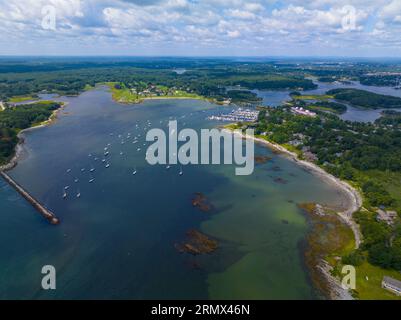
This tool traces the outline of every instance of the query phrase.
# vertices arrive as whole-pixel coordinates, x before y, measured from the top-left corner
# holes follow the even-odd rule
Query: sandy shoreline
[[[297,154],[294,153],[281,146],[263,139],[243,134],[241,135],[244,137],[249,138],[255,141],[266,145],[272,149],[275,149],[288,156],[288,158],[295,162],[331,185],[343,190],[348,196],[350,203],[344,211],[337,212],[340,217],[346,224],[350,226],[354,233],[355,239],[355,244],[356,250],[361,245],[361,236],[358,225],[354,221],[352,217],[353,213],[359,210],[362,205],[362,198],[357,190],[347,183],[335,177],[313,163],[303,160],[299,160]]]
[[[349,205],[342,211],[336,211],[341,220],[351,228],[353,232],[355,240],[355,249],[359,248],[362,238],[358,224],[353,219],[353,213],[359,210],[362,205],[362,197],[358,191],[346,182],[339,179],[330,174],[318,166],[310,162],[298,159],[298,155],[277,144],[268,141],[263,139],[236,132],[235,133],[236,135],[250,139],[265,145],[271,149],[276,150],[285,155],[291,160],[328,183],[344,191],[348,197],[349,201]],[[322,260],[316,267],[325,278],[330,288],[330,292],[328,293],[332,299],[341,300],[349,300],[353,299],[349,292],[342,287],[338,279],[331,275],[330,270],[331,268],[326,261]],[[222,129],[225,130],[232,131],[228,129]]]
[[[69,103],[63,102],[59,102],[61,103],[61,107],[56,110],[54,110],[48,120],[39,125],[25,129],[21,130],[18,134],[17,136],[19,140],[19,141],[15,148],[15,152],[13,157],[9,160],[9,162],[1,166],[0,167],[0,171],[8,171],[12,169],[17,165],[20,158],[23,152],[24,148],[23,146],[25,142],[24,134],[27,132],[42,128],[47,126],[53,123],[57,118],[58,113],[65,108],[68,104]]]

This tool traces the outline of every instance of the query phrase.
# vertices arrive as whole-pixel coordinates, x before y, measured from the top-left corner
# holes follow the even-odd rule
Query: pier
[[[5,180],[7,182],[19,193],[45,218],[50,224],[55,225],[59,224],[59,220],[53,212],[52,212],[41,204],[14,180],[7,174],[3,171],[0,171],[0,174]]]
[[[253,122],[257,120],[259,113],[259,111],[239,108],[240,109],[233,110],[231,113],[227,114],[222,114],[218,116],[211,116],[207,118],[210,120],[226,121],[233,122]]]

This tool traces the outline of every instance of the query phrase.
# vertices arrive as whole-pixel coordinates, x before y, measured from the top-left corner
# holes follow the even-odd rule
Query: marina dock
[[[46,219],[50,224],[55,225],[59,224],[59,220],[53,212],[52,212],[44,206],[32,196],[14,180],[7,174],[3,171],[0,171],[0,175],[4,178],[4,180],[8,183],[20,194]]]
[[[259,113],[260,112],[256,110],[246,109],[239,108],[234,110],[230,113],[228,114],[214,115],[209,117],[208,119],[211,120],[223,121],[234,122],[253,122],[257,120]]]

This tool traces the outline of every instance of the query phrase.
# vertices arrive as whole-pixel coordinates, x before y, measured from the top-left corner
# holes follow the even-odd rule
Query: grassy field
[[[9,102],[13,103],[17,103],[27,101],[33,101],[38,100],[38,98],[33,96],[15,96],[11,98],[10,97]]]
[[[115,83],[106,83],[110,87],[114,100],[121,103],[139,103],[145,100],[158,99],[206,99],[203,97],[193,93],[189,93],[181,90],[175,90],[174,92],[167,95],[168,87],[162,86],[158,86],[158,89],[162,90],[166,94],[158,96],[156,95],[142,96],[133,92],[128,88],[123,88],[119,89],[115,88]]]
[[[317,111],[322,111],[336,113],[336,114],[340,114],[342,113],[337,110],[327,107],[311,105],[309,105],[308,104],[307,109]]]
[[[95,87],[89,84],[86,84],[84,90],[86,91],[93,90]]]
[[[121,89],[117,89],[113,86],[111,90],[112,90],[113,99],[118,102],[125,103],[138,103],[142,100],[140,100],[138,95],[133,93],[132,92],[130,89],[125,88]]]
[[[331,95],[302,95],[298,96],[294,95],[293,98],[295,100],[317,100],[322,101],[335,98]]]
[[[359,299],[364,300],[401,300],[401,297],[394,294],[386,290],[381,287],[381,283],[384,276],[389,276],[399,280],[401,280],[401,273],[396,271],[391,270],[387,270],[377,267],[373,266],[367,262],[365,262],[360,266],[356,267],[356,290]]]

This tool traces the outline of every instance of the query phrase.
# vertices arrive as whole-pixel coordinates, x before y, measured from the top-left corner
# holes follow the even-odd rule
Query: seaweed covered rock
[[[214,252],[218,247],[218,241],[211,239],[207,236],[196,230],[192,229],[187,232],[187,238],[184,242],[180,244],[176,244],[176,249],[182,253],[189,253],[193,255],[208,254]]]
[[[213,209],[213,205],[209,202],[205,195],[199,192],[197,192],[192,200],[192,204],[195,208],[196,207],[203,212],[209,212]]]

